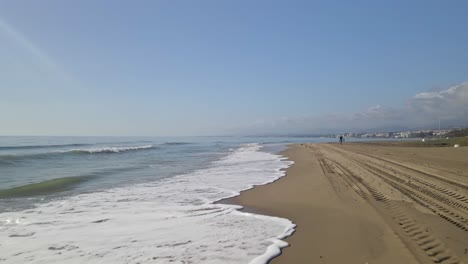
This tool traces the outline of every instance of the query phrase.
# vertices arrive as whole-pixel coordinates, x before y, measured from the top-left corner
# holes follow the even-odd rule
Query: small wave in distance
[[[166,142],[162,145],[187,145],[192,144],[194,143],[186,142]]]
[[[8,146],[0,146],[0,150],[11,150],[30,149],[37,149],[52,148],[71,147],[78,147],[89,146],[93,144],[86,144],[82,143],[84,144],[65,144],[45,145],[28,145]]]
[[[153,145],[145,145],[143,146],[138,146],[118,147],[101,147],[82,149],[73,149],[64,151],[62,152],[81,153],[91,154],[102,153],[116,153],[130,151],[134,151],[148,149],[154,148]]]

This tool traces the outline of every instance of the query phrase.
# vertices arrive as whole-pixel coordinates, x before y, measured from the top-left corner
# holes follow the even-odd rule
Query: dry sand
[[[230,201],[265,214],[288,218],[297,224],[296,232],[285,240],[290,243],[290,247],[284,249],[282,254],[270,262],[288,264],[305,263],[468,263],[468,147],[458,148],[417,148],[348,143],[343,145],[335,144],[304,144],[292,146],[281,154],[296,162],[287,170],[286,176],[271,184],[256,187],[241,194]]]

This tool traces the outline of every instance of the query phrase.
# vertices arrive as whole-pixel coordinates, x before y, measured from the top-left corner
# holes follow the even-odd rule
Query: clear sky
[[[0,135],[199,135],[277,133],[298,133],[397,126],[428,126],[439,118],[448,124],[468,124],[468,77],[468,1],[216,1],[120,1],[2,0],[0,7]]]

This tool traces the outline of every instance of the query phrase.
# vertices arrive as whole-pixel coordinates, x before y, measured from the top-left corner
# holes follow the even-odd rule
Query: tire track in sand
[[[376,209],[379,213],[388,215],[394,219],[405,235],[404,241],[408,241],[408,239],[422,251],[433,263],[462,263],[458,257],[434,234],[426,226],[410,216],[400,205],[401,202],[394,201],[390,199],[382,192],[367,181],[338,162],[323,154],[319,148],[310,146],[311,151],[315,153],[324,172],[333,173],[340,176],[353,190],[360,197]],[[441,206],[420,194],[404,186],[407,182],[395,179],[394,176],[382,170],[379,170],[352,156],[347,155],[340,152],[341,157],[349,160],[369,173],[376,176],[386,183],[418,203],[434,212],[439,212],[438,215],[459,227],[466,228],[465,218],[457,219],[461,217],[442,206]],[[432,196],[427,194],[434,199],[444,201],[442,197],[436,195]],[[441,191],[442,187],[432,184],[435,189]],[[338,152],[332,149],[324,149],[328,151]],[[454,205],[452,200],[451,202],[446,201],[450,205]],[[415,187],[414,184],[410,187]]]
[[[406,175],[404,172],[398,171],[391,173],[391,170],[385,170],[383,166],[378,166],[368,160],[364,162],[355,156],[353,156],[341,150],[335,150],[334,148],[335,153],[339,153],[343,157],[348,159],[358,164],[388,184],[416,202],[464,231],[468,231],[468,206],[448,198],[446,194],[438,190],[442,188],[432,183],[431,189],[419,184],[415,184],[415,181],[419,183],[417,173],[415,177],[409,176],[409,179],[402,179],[399,175]]]

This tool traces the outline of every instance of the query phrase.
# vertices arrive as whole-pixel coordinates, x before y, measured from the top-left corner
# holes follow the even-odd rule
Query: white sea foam
[[[288,244],[280,240],[294,231],[294,224],[285,219],[241,212],[237,210],[239,206],[212,203],[217,200],[236,195],[242,190],[275,180],[285,174],[280,170],[292,164],[279,156],[259,151],[260,145],[252,144],[237,149],[226,157],[213,163],[209,168],[151,183],[136,185],[125,188],[116,188],[105,191],[80,195],[40,205],[33,209],[17,212],[0,213],[0,262],[5,263],[247,263],[257,264],[264,263],[280,253],[280,249]]]
[[[90,148],[76,149],[72,149],[64,151],[62,152],[70,152],[87,153],[91,154],[98,153],[115,153],[129,151],[133,151],[137,150],[148,149],[153,147],[153,145],[145,145],[141,146],[137,146],[119,147],[108,147]]]

